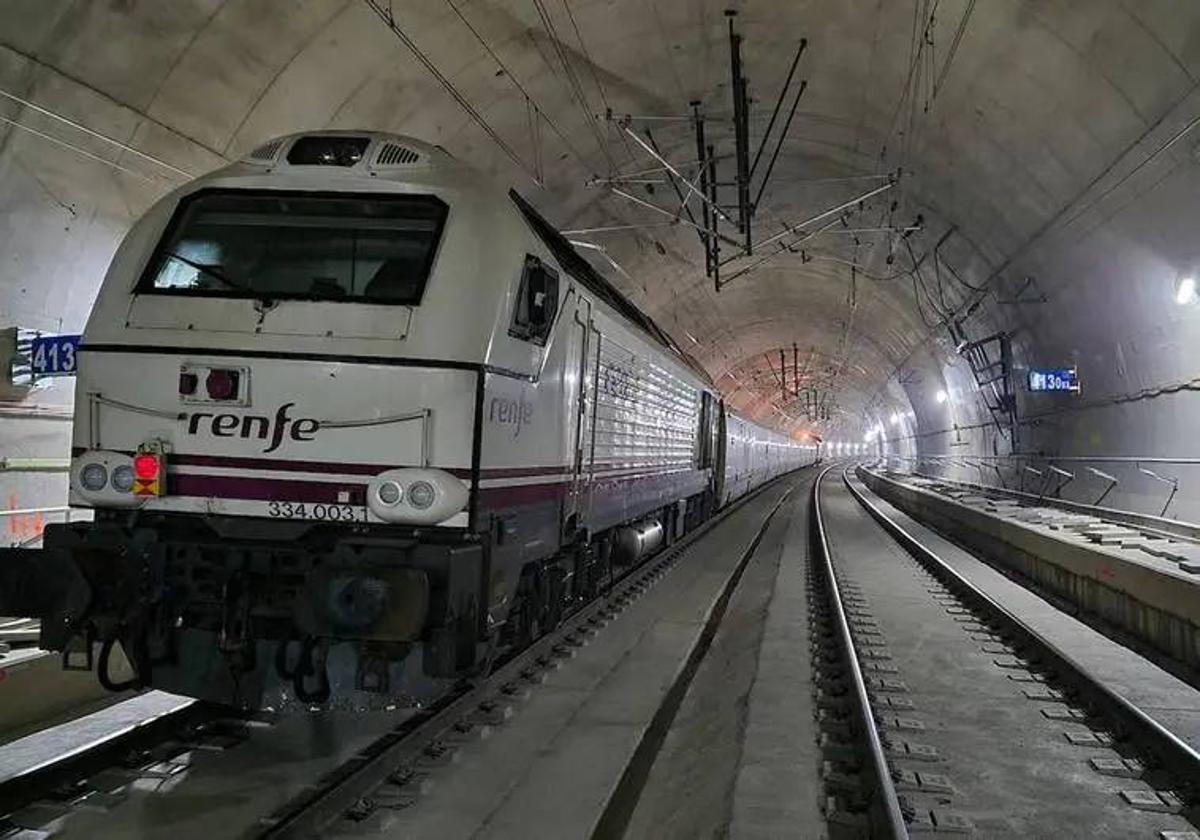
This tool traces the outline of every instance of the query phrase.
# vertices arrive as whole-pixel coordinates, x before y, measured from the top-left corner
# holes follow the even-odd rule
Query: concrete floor
[[[410,838],[589,838],[606,815],[623,774],[698,638],[722,588],[767,514],[792,482],[769,488],[713,528],[651,589],[616,618],[522,701],[514,717],[485,738],[461,744],[452,769],[430,771],[424,794],[414,806],[392,811],[382,809],[360,825],[343,823],[341,836],[384,836]]]
[[[811,707],[811,680],[804,586],[810,474],[775,517],[746,570],[708,654],[698,670],[644,788],[626,836],[639,839],[721,837],[742,838],[779,837],[785,826],[792,836],[820,837],[825,827],[820,812],[819,756]]]

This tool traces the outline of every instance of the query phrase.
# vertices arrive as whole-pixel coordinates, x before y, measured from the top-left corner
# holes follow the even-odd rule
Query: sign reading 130
[[[78,347],[81,335],[58,335],[56,336],[39,336],[32,340],[30,355],[31,368],[34,376],[55,376],[74,375],[76,371]]]

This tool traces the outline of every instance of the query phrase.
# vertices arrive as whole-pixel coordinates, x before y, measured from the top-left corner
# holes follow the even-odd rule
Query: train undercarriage
[[[152,687],[240,707],[307,708],[335,701],[352,709],[427,702],[461,679],[481,674],[507,653],[524,648],[633,567],[709,517],[712,505],[707,492],[597,535],[577,529],[554,555],[535,559],[505,557],[483,533],[429,529],[351,531],[337,525],[164,514],[100,514],[98,521],[48,526],[41,550],[16,551],[0,575],[0,611],[42,618],[41,646],[62,653],[65,668],[94,670],[108,690]],[[130,667],[113,666],[122,657]]]

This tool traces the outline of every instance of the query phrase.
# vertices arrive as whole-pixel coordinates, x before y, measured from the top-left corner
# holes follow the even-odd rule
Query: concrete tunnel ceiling
[[[978,452],[1012,444],[989,436],[974,381],[944,323],[959,319],[965,338],[1010,331],[1017,365],[1078,363],[1106,420],[1051,417],[1027,430],[1028,446],[1116,451],[1131,446],[1128,429],[1141,428],[1138,446],[1171,445],[1187,438],[1184,420],[1152,419],[1120,398],[1196,376],[1185,348],[1196,327],[1173,303],[1174,283],[1193,265],[1197,185],[1191,122],[1200,111],[1200,6],[1189,2],[1094,0],[722,0],[187,0],[183,2],[11,0],[0,7],[0,300],[4,322],[42,329],[79,329],[119,235],[152,201],[186,179],[238,157],[273,135],[321,127],[386,129],[427,139],[525,193],[562,229],[632,228],[571,235],[598,246],[587,255],[708,369],[731,404],[768,423],[856,441],[875,423],[899,417],[915,446],[943,452],[965,434]],[[757,145],[801,38],[808,39],[796,76],[808,83],[753,222],[764,238],[885,183],[894,187],[849,210],[834,228],[779,254],[768,248],[726,266],[726,275],[771,257],[715,292],[695,230],[589,182],[651,168],[656,162],[604,115],[681,116],[698,99],[720,156],[733,153],[726,8],[737,9],[751,98],[750,143]],[[633,120],[634,130],[650,127],[663,154],[693,176],[694,128],[687,121]],[[784,397],[778,378],[780,349],[831,409],[827,421],[807,410],[804,396]],[[638,198],[672,210],[680,205],[668,184],[624,184]],[[1022,395],[1022,412],[1037,417],[1045,407]],[[406,38],[445,80],[417,58]]]

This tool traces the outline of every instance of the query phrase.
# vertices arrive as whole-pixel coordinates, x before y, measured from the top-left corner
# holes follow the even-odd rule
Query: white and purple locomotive
[[[135,224],[114,257],[86,328],[79,356],[70,502],[95,511],[95,520],[48,527],[43,548],[11,566],[6,597],[43,617],[42,646],[92,661],[110,688],[134,683],[250,707],[428,697],[507,650],[533,639],[631,565],[695,527],[728,501],[816,458],[816,449],[727,413],[709,379],[652,321],[628,302],[519,196],[489,188],[476,173],[436,146],[382,133],[322,131],[274,139],[232,166],[195,180],[163,199]],[[111,653],[118,644],[134,669],[132,682],[112,677]]]

